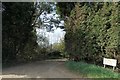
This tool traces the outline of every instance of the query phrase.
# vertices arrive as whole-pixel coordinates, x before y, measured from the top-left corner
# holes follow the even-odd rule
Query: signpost
[[[113,71],[115,69],[117,62],[117,61],[118,60],[114,59],[103,58],[104,69],[106,65],[113,66]]]

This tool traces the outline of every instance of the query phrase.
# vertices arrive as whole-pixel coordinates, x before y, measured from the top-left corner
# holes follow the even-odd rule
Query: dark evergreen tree
[[[120,43],[119,41],[120,37],[120,29],[119,24],[120,26],[119,9],[119,2],[99,2],[93,3],[95,2],[89,2],[91,3],[85,2],[87,3],[74,3],[75,7],[71,10],[70,9],[70,14],[66,21],[64,22],[66,23],[65,26],[66,33],[65,38],[66,49],[71,58],[73,58],[75,59],[77,55],[77,59],[83,60],[90,61],[97,63],[102,62],[103,58],[103,57],[114,58],[118,59],[119,61],[118,57],[120,52],[120,47],[119,49]],[[58,5],[59,7],[59,8],[63,9],[64,8]],[[73,3],[69,3],[69,4],[73,4]]]
[[[32,3],[20,2],[13,2],[9,3],[7,2],[3,2],[2,8],[3,6],[2,17],[2,45],[3,43],[2,52],[3,53],[2,55],[3,63],[9,62],[15,60],[23,61],[27,61],[32,60],[38,57],[39,55],[39,54],[36,49],[38,48],[38,44],[36,42],[36,36],[35,27],[38,27],[42,24],[39,24],[41,20],[40,19],[39,17],[44,11],[49,12],[51,11],[51,5],[47,3],[44,2],[36,3],[35,4],[31,2]]]

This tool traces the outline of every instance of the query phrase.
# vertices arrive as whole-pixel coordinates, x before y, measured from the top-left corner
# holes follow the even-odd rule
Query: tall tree
[[[33,13],[34,8],[34,4],[32,3],[3,3],[3,9],[4,9],[2,14],[3,26],[2,30],[3,34],[2,33],[3,37],[2,35],[3,51],[3,62],[5,62],[11,60],[16,59],[16,55],[17,55],[23,52],[23,50],[26,44],[30,38],[32,38],[33,35],[31,31],[33,30],[33,27],[31,25]],[[36,42],[33,43],[36,44]]]
[[[49,12],[51,8],[50,5],[50,4],[44,2],[38,3],[39,2],[34,3],[30,2],[32,3],[20,2],[22,3],[17,2],[13,2],[9,3],[3,2],[3,6],[2,19],[3,21],[2,36],[3,34],[2,39],[3,48],[2,46],[3,56],[3,63],[8,62],[14,60],[18,60],[18,58],[22,60],[30,60],[35,58],[38,54],[36,50],[37,47],[36,38],[37,40],[36,36],[35,27],[40,27],[37,25],[42,25],[38,23],[40,23],[40,19],[39,17],[42,13],[46,11]]]
[[[66,33],[65,37],[65,41],[67,53],[75,59],[77,55],[77,59],[82,59],[87,61],[91,61],[97,63],[102,62],[103,57],[105,57],[114,58],[119,59],[114,56],[119,55],[119,45],[120,47],[119,41],[119,37],[120,29],[119,24],[120,26],[119,19],[119,2],[112,2],[114,3],[108,2],[99,2],[97,3],[88,2],[84,3],[77,3],[73,4],[75,5],[69,13],[71,13],[70,14],[65,22],[66,23],[65,26]],[[64,8],[58,5],[60,9]]]

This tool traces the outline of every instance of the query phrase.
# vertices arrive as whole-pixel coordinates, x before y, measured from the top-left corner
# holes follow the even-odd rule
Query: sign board
[[[114,66],[115,67],[117,63],[117,61],[118,60],[114,59],[103,58],[103,64],[106,65]]]

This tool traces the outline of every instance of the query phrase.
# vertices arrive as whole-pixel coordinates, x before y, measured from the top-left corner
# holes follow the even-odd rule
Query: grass
[[[98,66],[92,64],[88,64],[83,62],[76,62],[72,61],[68,61],[67,60],[66,65],[70,70],[77,72],[86,77],[91,78],[120,78],[120,74],[118,73],[113,72],[111,69],[109,69]]]

